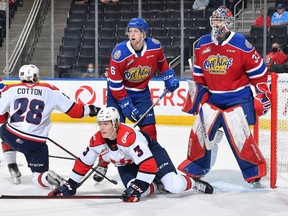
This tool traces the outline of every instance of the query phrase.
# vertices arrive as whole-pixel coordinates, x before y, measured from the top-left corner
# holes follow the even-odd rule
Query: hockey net
[[[254,127],[254,136],[257,143],[258,143],[264,157],[265,157],[267,164],[267,173],[270,173],[270,188],[276,188],[277,180],[281,176],[287,176],[288,170],[288,74],[279,74],[271,73],[273,74],[268,78],[271,83],[272,101],[272,106],[270,111],[265,115],[260,117],[257,124]]]

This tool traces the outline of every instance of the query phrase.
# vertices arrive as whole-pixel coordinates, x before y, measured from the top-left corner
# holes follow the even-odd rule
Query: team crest
[[[158,44],[160,44],[160,41],[154,38],[152,38],[153,43]]]
[[[228,59],[227,56],[220,56],[218,53],[215,57],[215,55],[210,56],[204,61],[204,65],[203,65],[205,70],[209,72],[211,74],[226,74],[226,70],[231,66],[233,62],[233,58]]]
[[[251,49],[253,47],[251,43],[246,39],[245,42],[246,47]]]
[[[124,77],[125,79],[130,81],[131,82],[141,82],[147,79],[147,77],[149,77],[151,73],[151,68],[150,68],[146,66],[142,67],[140,64],[137,68],[131,68],[128,70],[124,72]]]
[[[121,51],[120,50],[116,50],[113,55],[113,59],[116,60],[120,58],[121,56]]]

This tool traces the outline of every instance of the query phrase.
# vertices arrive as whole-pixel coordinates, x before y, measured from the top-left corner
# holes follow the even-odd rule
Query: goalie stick
[[[84,195],[66,196],[54,196],[36,195],[2,195],[1,194],[0,199],[67,199],[65,200],[70,199],[123,199],[123,196],[119,195]]]

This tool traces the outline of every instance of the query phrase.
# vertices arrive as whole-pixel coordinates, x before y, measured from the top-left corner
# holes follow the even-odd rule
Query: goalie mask
[[[39,71],[39,70],[35,65],[31,64],[27,65],[23,65],[19,70],[19,77],[21,81],[29,82],[38,83],[40,78]]]
[[[211,36],[214,43],[217,44],[225,39],[225,37],[230,30],[232,29],[234,24],[234,19],[231,10],[225,7],[226,6],[222,6],[213,12],[210,18],[210,25],[212,28]]]

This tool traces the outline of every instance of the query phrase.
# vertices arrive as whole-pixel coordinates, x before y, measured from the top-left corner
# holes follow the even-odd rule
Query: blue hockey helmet
[[[148,28],[148,23],[142,18],[132,18],[129,22],[127,26],[127,31],[130,28],[136,28],[141,30],[142,31],[147,32],[147,31],[149,27]]]

